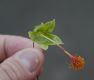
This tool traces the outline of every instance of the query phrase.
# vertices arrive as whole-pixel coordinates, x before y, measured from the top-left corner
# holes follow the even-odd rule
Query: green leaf
[[[40,48],[41,48],[45,50],[49,49],[48,48],[48,45],[40,44],[39,43]]]
[[[40,25],[35,26],[35,27],[34,31],[37,32],[43,32],[48,33],[53,32],[53,31],[55,27],[55,19],[52,20],[45,23],[41,23]]]
[[[62,40],[57,36],[52,34],[47,33],[35,32],[29,32],[29,36],[34,42],[38,43],[40,47],[46,50],[47,50],[49,45],[56,45],[63,44]]]
[[[63,44],[62,40],[57,36],[53,34],[50,33],[54,30],[55,24],[55,20],[51,20],[53,21],[49,21],[45,23],[41,23],[40,25],[36,26],[34,30],[33,31],[29,31],[28,34],[30,39],[34,42],[38,43],[41,48],[45,50],[47,50],[50,44],[51,45],[56,45]]]
[[[34,42],[38,43],[41,48],[45,50],[49,49],[48,48],[48,45],[46,44],[50,44],[50,41],[49,41],[43,37],[41,35],[39,32],[28,32],[30,39]]]

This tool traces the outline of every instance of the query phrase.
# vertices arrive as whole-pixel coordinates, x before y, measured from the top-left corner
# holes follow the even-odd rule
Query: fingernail
[[[39,67],[39,63],[40,63],[39,57],[37,53],[39,52],[35,50],[37,49],[26,49],[22,51],[20,56],[19,57],[22,65],[23,64],[28,70],[29,68],[29,71],[33,72],[35,70]]]

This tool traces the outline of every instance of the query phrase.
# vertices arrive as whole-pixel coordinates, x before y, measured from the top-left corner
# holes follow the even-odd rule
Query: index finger
[[[17,36],[4,35],[0,35],[0,61],[2,61],[8,57],[11,56],[18,51],[25,48],[31,48],[29,47],[33,48],[33,42],[29,39],[23,37]],[[34,48],[38,48],[36,49],[43,51],[37,46],[39,45],[35,43]]]

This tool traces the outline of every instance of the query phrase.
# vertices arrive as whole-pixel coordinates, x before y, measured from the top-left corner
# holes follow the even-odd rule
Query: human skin
[[[44,60],[44,56],[42,50],[37,46],[39,45],[35,44],[34,47],[33,49],[32,41],[29,39],[22,37],[16,36],[4,35],[0,35],[0,63],[1,61],[0,66],[0,80],[36,80],[36,76],[39,75],[40,75],[40,74]]]

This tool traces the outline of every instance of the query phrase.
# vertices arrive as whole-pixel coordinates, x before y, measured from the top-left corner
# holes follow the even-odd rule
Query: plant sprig
[[[45,50],[47,50],[50,45],[56,45],[63,44],[63,41],[56,35],[52,34],[53,31],[55,27],[55,20],[51,20],[53,21],[49,21],[45,23],[41,23],[40,25],[35,26],[34,30],[33,31],[29,31],[28,34],[29,34],[29,38],[33,40],[33,42],[34,42],[38,43],[41,48]]]
[[[74,56],[67,51],[63,46],[60,45],[63,44],[64,44],[62,40],[56,35],[52,34],[53,30],[54,32],[55,24],[55,19],[52,20],[44,23],[42,23],[36,26],[35,27],[33,30],[28,32],[29,38],[34,42],[38,43],[41,48],[45,50],[47,50],[50,45],[56,45],[62,50],[63,50],[66,55],[68,55],[71,61],[70,66],[71,64],[71,68],[73,68],[75,70],[79,70],[83,69],[85,63],[84,58],[83,58],[79,56]]]

